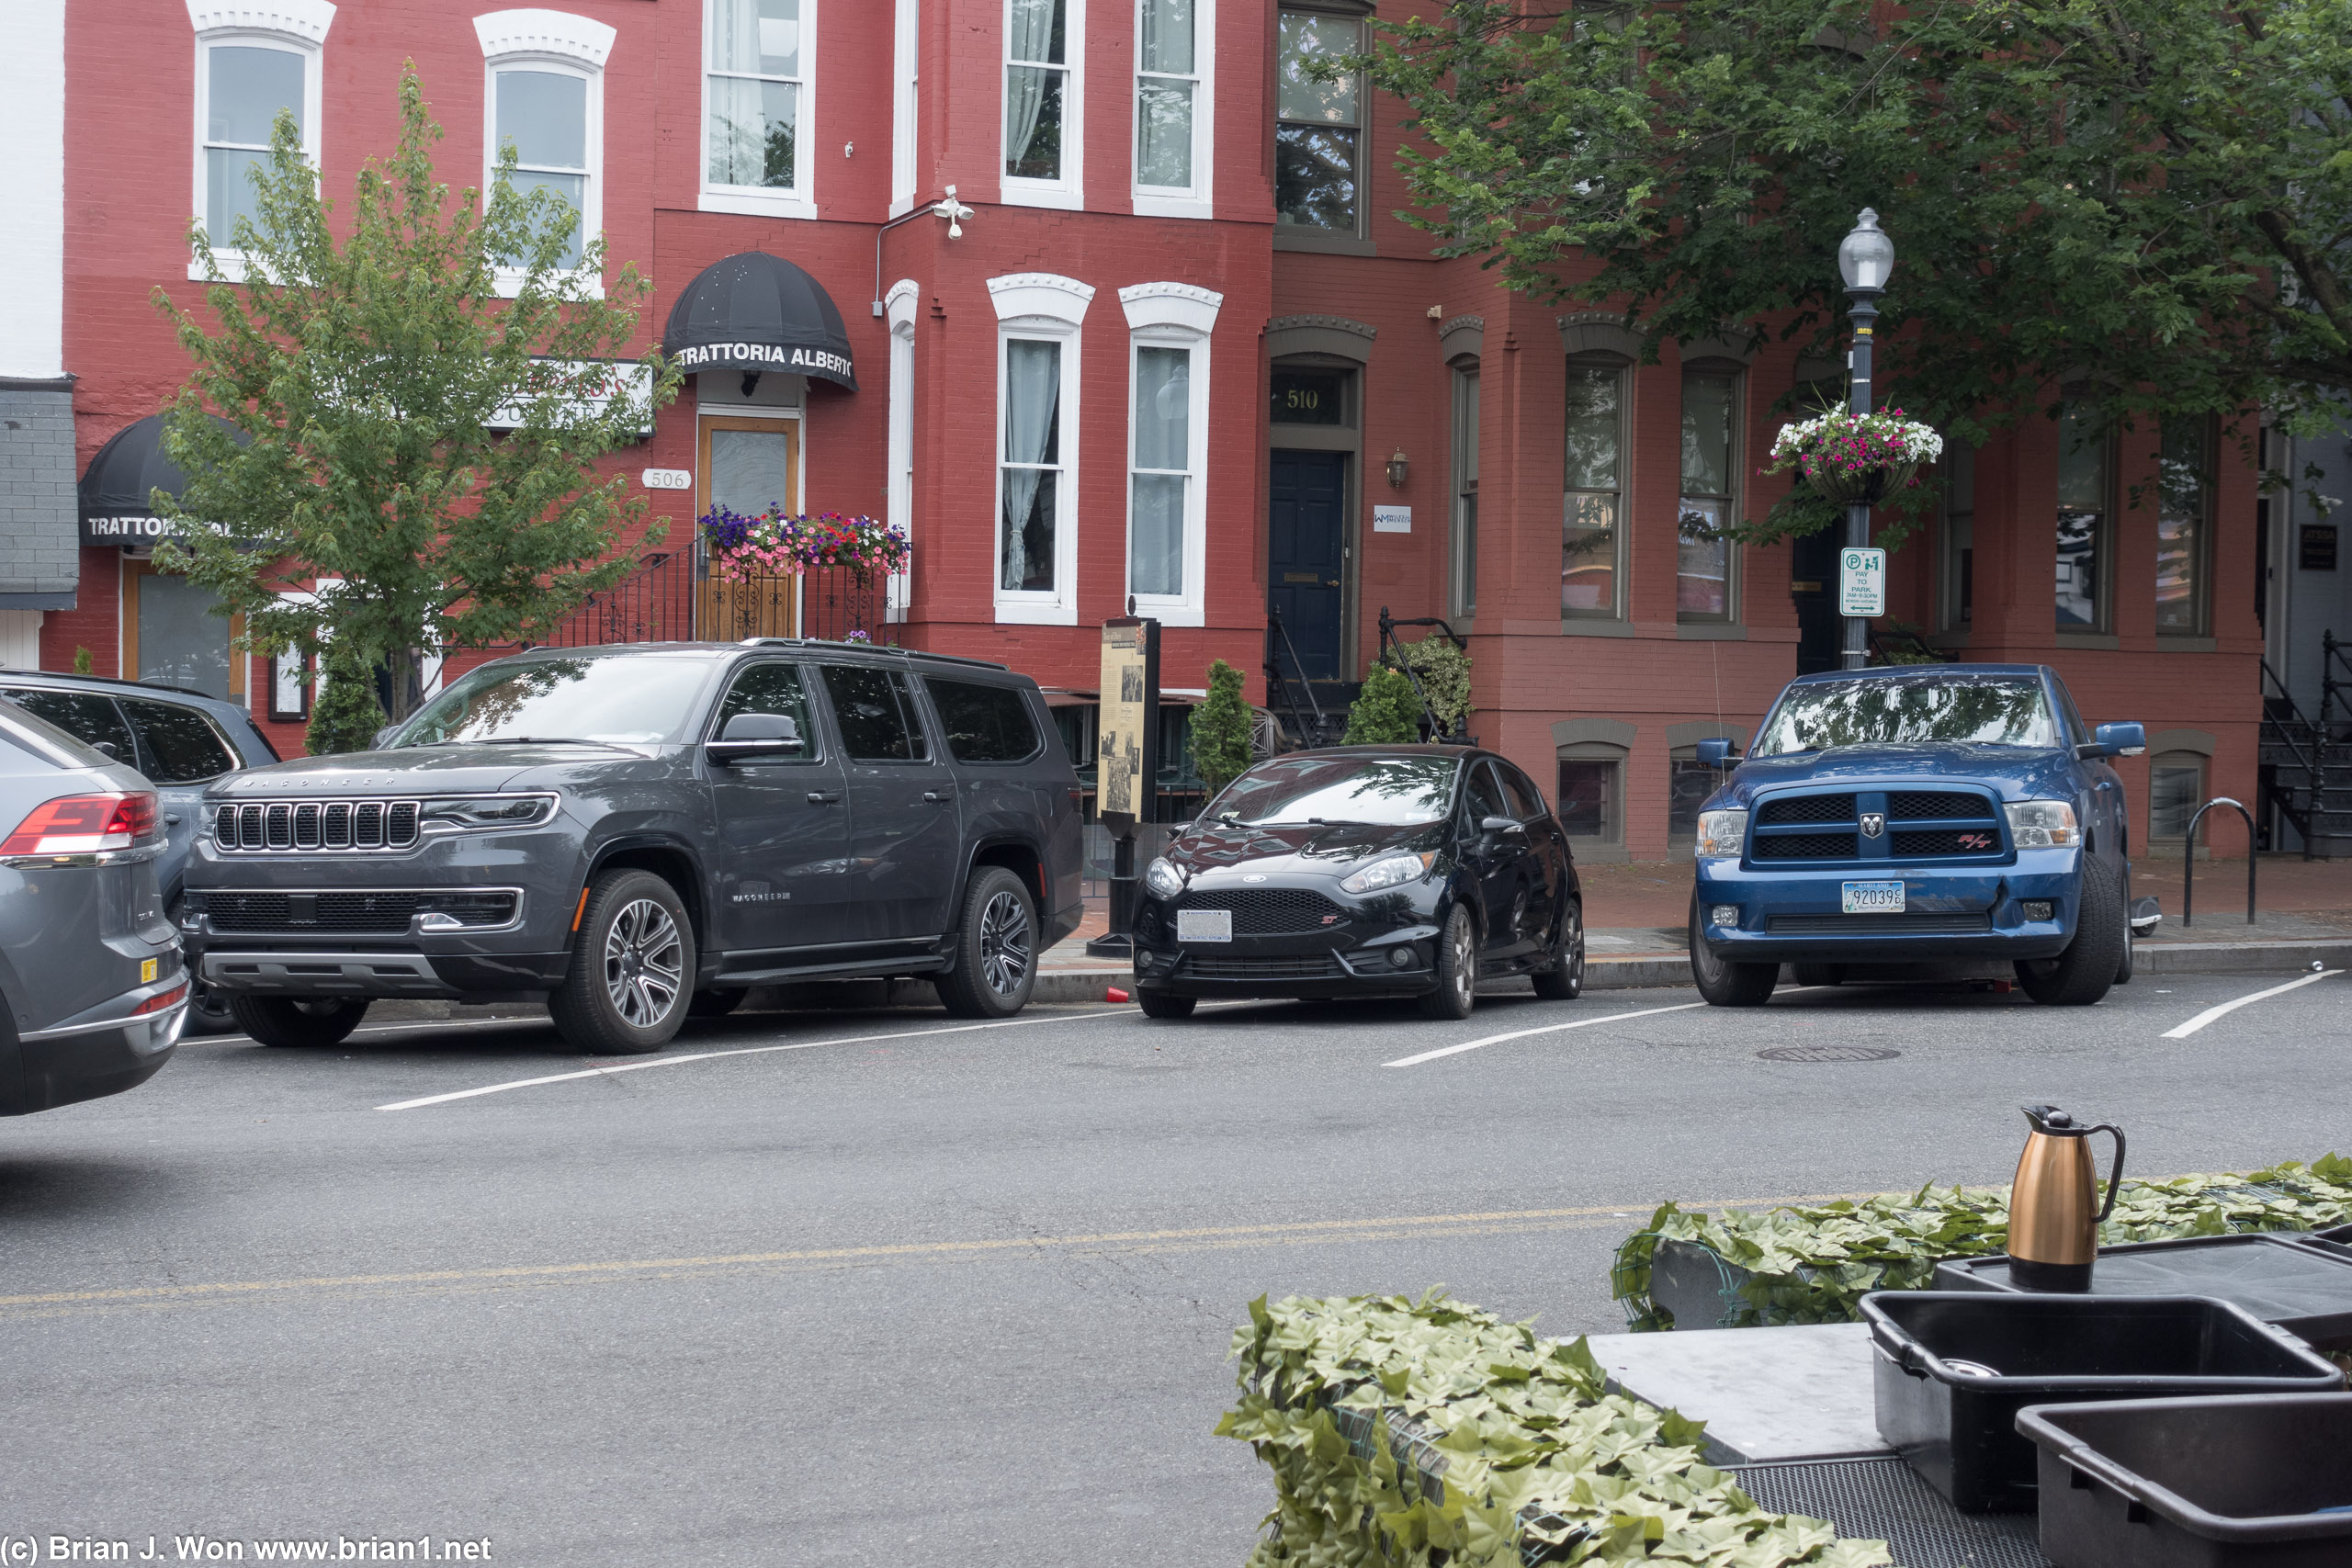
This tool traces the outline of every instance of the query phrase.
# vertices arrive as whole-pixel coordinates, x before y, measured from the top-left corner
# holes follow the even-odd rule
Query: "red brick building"
[[[72,374],[77,468],[174,395],[186,366],[149,294],[197,298],[183,235],[192,209],[225,233],[243,164],[277,105],[296,107],[330,195],[395,140],[397,73],[413,60],[438,121],[449,182],[480,184],[499,138],[655,285],[640,342],[659,343],[673,307],[728,258],[760,252],[808,275],[837,310],[848,366],[790,366],[791,323],[732,322],[745,352],[705,358],[649,439],[613,465],[644,480],[676,544],[712,504],[873,513],[910,528],[914,558],[890,613],[905,643],[1001,659],[1075,694],[1094,685],[1100,622],[1128,606],[1162,621],[1165,684],[1197,689],[1213,657],[1243,667],[1260,701],[1270,604],[1306,673],[1341,695],[1374,651],[1378,614],[1449,616],[1475,659],[1476,733],[1559,789],[1589,856],[1664,857],[1705,787],[1690,757],[1702,737],[1747,733],[1791,674],[1835,660],[1826,558],[1815,546],[1742,549],[1685,532],[1679,519],[1759,515],[1780,482],[1755,477],[1791,386],[1833,375],[1759,334],[1672,345],[1651,366],[1606,312],[1561,313],[1500,291],[1474,263],[1430,260],[1392,166],[1398,106],[1298,69],[1312,54],[1353,49],[1375,6],[1362,0],[577,0],[560,11],[421,0],[65,0],[63,370]],[[1894,558],[1892,609],[1961,658],[2055,663],[2090,717],[2146,721],[2153,757],[2124,765],[2143,820],[2205,794],[2252,795],[2257,714],[2254,477],[2214,432],[2168,432],[2176,458],[2209,448],[2213,482],[2158,485],[2158,436],[2075,439],[2041,423],[1955,464],[1938,526]],[[276,682],[119,539],[85,535],[74,608],[40,611],[41,664],[211,683],[270,709]],[[961,233],[928,209],[954,191]]]

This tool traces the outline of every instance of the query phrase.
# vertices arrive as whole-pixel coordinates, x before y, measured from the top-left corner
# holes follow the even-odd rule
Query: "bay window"
[[[811,90],[816,0],[707,0],[705,33],[703,209],[814,218],[811,175]]]
[[[1621,598],[1624,466],[1624,387],[1627,369],[1622,361],[1596,356],[1571,360],[1567,367],[1560,604],[1563,619],[1616,619],[1623,614]]]
[[[1736,521],[1738,372],[1702,365],[1686,368],[1682,379],[1681,491],[1678,513],[1678,619],[1686,622],[1726,622],[1734,618],[1732,573],[1733,549],[1722,532]]]

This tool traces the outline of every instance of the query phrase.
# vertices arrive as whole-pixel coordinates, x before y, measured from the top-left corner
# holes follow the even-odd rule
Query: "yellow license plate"
[[[152,983],[157,979],[159,971],[159,960],[152,957],[141,961],[141,983]]]

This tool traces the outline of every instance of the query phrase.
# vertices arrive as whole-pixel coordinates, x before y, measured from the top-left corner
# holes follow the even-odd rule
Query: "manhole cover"
[[[1857,1045],[1820,1044],[1778,1047],[1760,1051],[1755,1054],[1762,1059],[1780,1062],[1803,1063],[1880,1061],[1900,1057],[1897,1050]]]

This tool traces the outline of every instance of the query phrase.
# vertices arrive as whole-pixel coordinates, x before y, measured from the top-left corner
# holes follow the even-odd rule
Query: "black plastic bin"
[[[2089,1292],[2097,1296],[2192,1295],[2222,1298],[2324,1349],[2352,1348],[2352,1248],[2327,1238],[2334,1233],[2258,1233],[2125,1244],[2098,1248]],[[2006,1257],[1947,1259],[1936,1265],[1936,1289],[2017,1292]]]
[[[2037,1446],[2041,1489],[2039,1534],[2044,1554],[2064,1568],[2337,1568],[2352,1562],[2352,1514],[2317,1511],[2352,1506],[2352,1395],[2299,1394],[2080,1404],[2027,1408],[2018,1418],[2018,1429]]]
[[[1860,1306],[1874,1340],[1874,1404],[1878,1431],[1918,1472],[1963,1512],[2026,1511],[2036,1506],[2034,1447],[2015,1429],[2018,1410],[2036,1404],[2207,1394],[2329,1393],[2344,1388],[2345,1373],[2297,1338],[2224,1302],[2208,1298],[1883,1291],[1863,1296]]]

